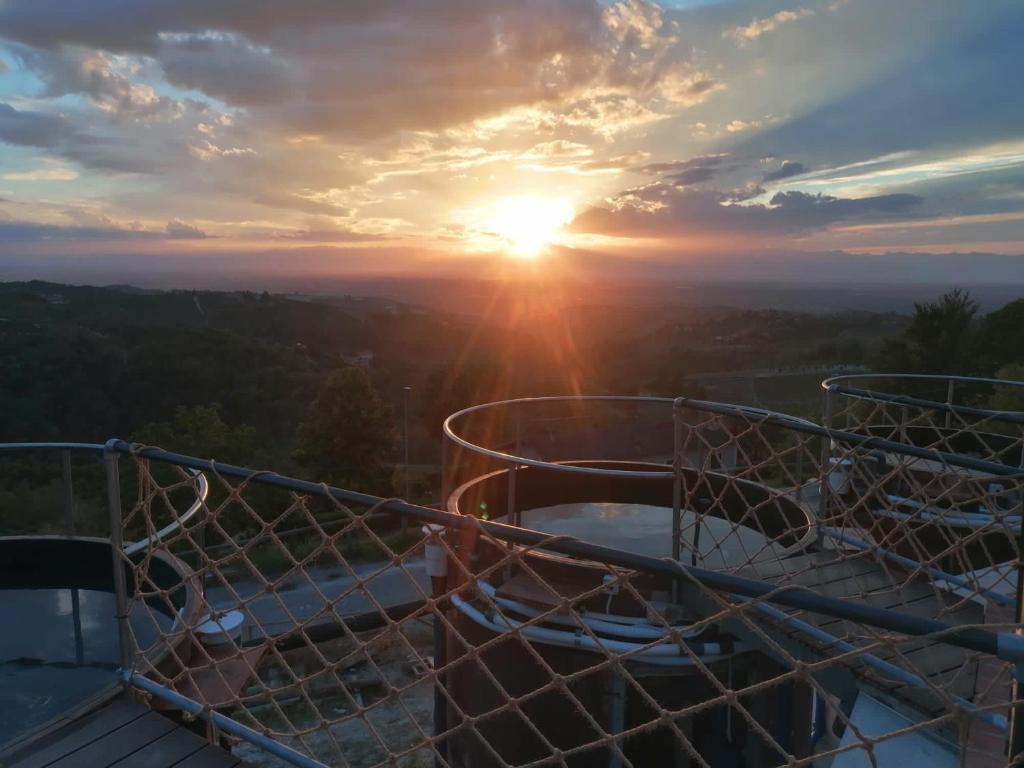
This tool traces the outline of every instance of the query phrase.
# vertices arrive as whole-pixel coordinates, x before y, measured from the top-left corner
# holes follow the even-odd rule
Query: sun
[[[563,227],[573,219],[576,211],[568,198],[533,196],[520,196],[500,199],[487,207],[482,218],[482,229],[501,240],[504,247],[510,255],[525,259],[537,258],[551,243],[556,242]]]

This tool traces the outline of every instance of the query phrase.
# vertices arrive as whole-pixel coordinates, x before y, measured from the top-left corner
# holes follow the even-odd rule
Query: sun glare
[[[571,221],[575,213],[572,203],[567,198],[553,198],[523,196],[499,200],[487,209],[482,226],[490,233],[499,238],[510,255],[531,260],[541,254],[547,246],[556,241],[562,228]]]

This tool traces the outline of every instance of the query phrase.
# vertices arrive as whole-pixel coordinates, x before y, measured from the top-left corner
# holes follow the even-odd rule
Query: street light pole
[[[409,401],[411,390],[411,386],[405,386],[403,389],[403,431],[404,435],[403,439],[404,443],[404,498],[407,502],[410,501],[410,469],[409,464],[410,460],[409,449],[409,423],[408,419]],[[405,525],[403,516],[403,529]]]

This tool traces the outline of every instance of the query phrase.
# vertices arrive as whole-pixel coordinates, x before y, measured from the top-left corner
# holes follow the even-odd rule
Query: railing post
[[[824,542],[824,536],[822,532],[823,524],[828,514],[828,498],[830,491],[830,478],[832,467],[831,463],[832,453],[831,437],[827,435],[821,437],[821,451],[819,477],[819,497],[818,510],[815,523],[817,544],[820,550]],[[830,385],[824,392],[822,426],[827,430],[832,430],[833,412],[833,391]]]
[[[947,390],[947,394],[946,405],[952,406],[953,402],[955,385],[955,379],[949,379]],[[947,410],[945,414],[945,427],[948,428],[951,426],[951,411]]]
[[[71,470],[71,453],[69,449],[65,449],[61,451],[62,463],[63,491],[63,502],[65,522],[65,534],[70,537],[74,535],[75,528],[74,523],[74,503],[73,484]]]
[[[128,621],[128,603],[123,544],[122,515],[118,461],[120,455],[108,445],[104,450],[110,527],[110,538],[116,610],[116,616],[118,623],[120,658],[124,673],[131,673],[133,664],[133,653],[131,633]]]
[[[510,523],[517,526],[521,524],[518,508],[516,494],[517,474],[519,466],[518,462],[509,469],[508,495],[506,515]],[[521,455],[522,411],[520,405],[515,405],[515,412],[516,416],[515,425],[515,455],[518,459]]]
[[[1017,662],[1013,668],[1011,694],[1011,708],[1009,728],[1009,751],[1008,756],[1011,764],[1016,764],[1024,753],[1024,701],[1024,664]],[[1017,535],[1017,578],[1015,616],[1018,627],[1016,631],[1018,635],[1024,633],[1024,582],[1024,520],[1022,520]],[[1023,511],[1018,501],[1018,516]],[[1018,494],[1021,487],[1018,483]]]
[[[682,431],[681,416],[682,410],[680,401],[673,401],[673,483],[672,554],[673,561],[677,563],[681,562],[681,524],[682,490]],[[672,579],[672,602],[678,604],[681,599],[681,585],[679,579]]]

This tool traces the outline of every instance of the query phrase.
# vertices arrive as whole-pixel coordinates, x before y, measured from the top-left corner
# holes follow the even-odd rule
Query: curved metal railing
[[[671,478],[676,475],[673,470],[655,471],[597,468],[529,458],[475,443],[459,434],[456,425],[470,416],[502,408],[514,408],[549,403],[626,403],[663,405],[675,410],[683,400],[678,398],[639,396],[570,395],[521,398],[490,402],[463,409],[449,416],[443,423],[443,432],[445,437],[461,448],[481,456],[506,464],[513,464],[574,474],[609,477],[648,478]],[[768,410],[749,406],[737,407],[736,415],[742,414],[746,418],[776,417],[789,423],[813,425],[810,421]],[[669,419],[675,418],[670,411]]]
[[[60,451],[62,455],[62,465],[65,524],[65,532],[70,536],[74,531],[74,494],[71,478],[70,457],[73,452],[104,454],[108,448],[105,444],[73,442],[11,442],[0,444],[0,453],[13,453],[39,451]],[[195,499],[183,513],[174,513],[176,518],[153,534],[137,541],[124,544],[124,553],[129,556],[140,552],[172,535],[188,523],[204,508],[209,490],[209,483],[206,477],[201,471],[188,468],[187,473],[191,475],[195,484]]]

